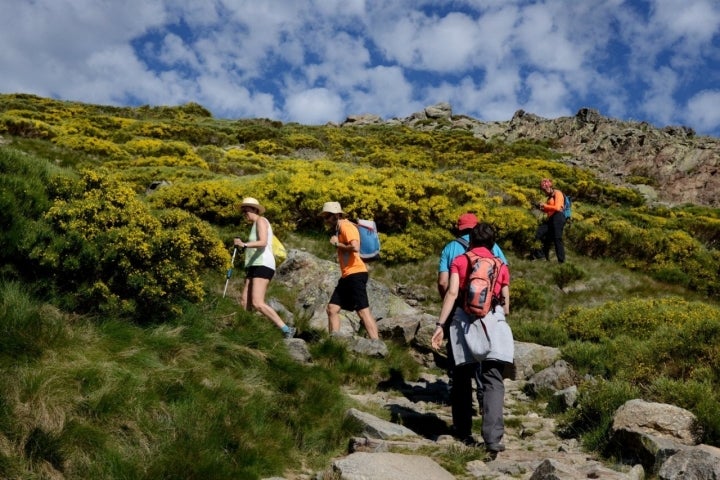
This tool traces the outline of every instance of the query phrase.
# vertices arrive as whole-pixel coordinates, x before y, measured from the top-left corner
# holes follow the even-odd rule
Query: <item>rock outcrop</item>
[[[341,126],[379,124],[400,124],[423,131],[458,129],[470,131],[478,138],[511,142],[524,140],[537,141],[552,145],[554,150],[562,154],[564,163],[592,170],[601,178],[615,184],[634,188],[643,194],[650,203],[658,202],[670,205],[689,203],[720,208],[720,139],[696,135],[692,129],[682,126],[654,127],[646,122],[618,120],[603,116],[596,109],[582,108],[573,116],[548,119],[520,110],[508,121],[485,122],[461,115],[453,115],[451,106],[445,102],[425,108],[402,119],[383,120],[375,115],[350,116]]]

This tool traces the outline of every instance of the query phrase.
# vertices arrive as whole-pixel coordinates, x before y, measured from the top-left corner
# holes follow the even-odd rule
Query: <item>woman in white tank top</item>
[[[265,316],[281,329],[285,338],[292,338],[296,332],[295,328],[287,326],[276,311],[265,302],[265,297],[269,283],[274,275],[276,266],[272,248],[273,232],[269,221],[262,215],[266,209],[253,197],[246,197],[240,207],[248,222],[253,223],[247,242],[243,242],[238,236],[234,240],[234,245],[245,249],[245,270],[246,276],[241,298],[241,304],[245,310],[255,309]]]

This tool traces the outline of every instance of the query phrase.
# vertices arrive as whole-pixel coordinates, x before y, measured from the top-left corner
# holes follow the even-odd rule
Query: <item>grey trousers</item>
[[[504,400],[504,393],[503,372],[505,367],[505,363],[493,360],[485,360],[481,362],[479,375],[482,385],[483,393],[482,416],[482,437],[486,445],[496,445],[501,443],[504,433],[504,422],[503,418]]]

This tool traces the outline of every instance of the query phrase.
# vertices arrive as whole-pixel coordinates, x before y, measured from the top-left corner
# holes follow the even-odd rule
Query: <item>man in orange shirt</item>
[[[536,238],[542,242],[542,254],[546,260],[549,260],[550,247],[554,244],[556,256],[559,263],[564,263],[565,259],[565,253],[563,239],[563,232],[566,221],[564,210],[564,203],[565,199],[564,195],[560,190],[554,189],[551,179],[544,178],[541,182],[541,188],[547,196],[546,202],[541,202],[536,206],[546,214],[547,218],[539,227],[536,234]]]
[[[325,202],[321,214],[326,224],[333,229],[335,234],[330,238],[330,243],[337,249],[338,259],[341,270],[341,276],[327,306],[326,310],[328,317],[328,328],[330,333],[340,331],[340,309],[356,311],[364,325],[370,339],[379,339],[377,324],[370,310],[367,294],[368,269],[359,255],[360,245],[360,236],[357,227],[345,218],[339,202]]]

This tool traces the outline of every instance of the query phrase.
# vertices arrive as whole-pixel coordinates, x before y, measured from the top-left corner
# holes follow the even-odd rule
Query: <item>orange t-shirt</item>
[[[338,249],[338,260],[341,270],[341,276],[345,277],[351,274],[364,272],[368,271],[366,266],[360,257],[358,252]],[[337,232],[338,242],[344,244],[350,244],[353,239],[360,243],[360,236],[357,227],[348,220],[342,219],[338,221]]]
[[[559,190],[555,189],[551,197],[549,197],[545,204],[542,207],[543,212],[547,214],[548,217],[550,217],[556,213],[564,211],[564,194]]]

